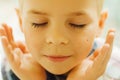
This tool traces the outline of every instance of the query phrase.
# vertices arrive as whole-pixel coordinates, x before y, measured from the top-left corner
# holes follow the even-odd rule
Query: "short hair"
[[[100,14],[102,10],[104,2],[104,0],[96,0],[97,8],[98,14]],[[23,1],[25,0],[19,0],[19,5],[21,11],[23,7]]]

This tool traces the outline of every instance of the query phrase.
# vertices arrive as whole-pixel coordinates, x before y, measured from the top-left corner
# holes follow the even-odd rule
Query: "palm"
[[[0,28],[0,36],[2,36],[2,42],[4,49],[7,58],[9,63],[10,63],[12,69],[15,73],[20,79],[29,80],[38,80],[38,78],[42,80],[46,80],[44,79],[46,78],[44,69],[33,59],[31,55],[28,51],[25,45],[24,43],[23,45],[23,43],[19,41],[20,42],[15,42],[12,35],[12,29],[6,25],[4,23],[3,27]],[[34,73],[34,78],[33,76]]]

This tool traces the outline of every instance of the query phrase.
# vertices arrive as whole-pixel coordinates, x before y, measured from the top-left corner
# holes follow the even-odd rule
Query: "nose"
[[[46,42],[47,44],[60,45],[65,45],[69,43],[69,41],[66,36],[66,35],[63,31],[57,30],[50,30],[52,31],[48,32],[48,34],[46,38]]]

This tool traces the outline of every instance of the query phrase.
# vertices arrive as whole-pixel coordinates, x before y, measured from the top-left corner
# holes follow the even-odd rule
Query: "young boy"
[[[101,32],[104,27],[104,23],[107,17],[107,12],[104,12],[100,14],[102,7],[104,1],[102,0],[20,0],[20,9],[17,13],[19,18],[21,31],[23,32],[25,39],[26,46],[21,42],[15,42],[12,35],[12,29],[6,25],[1,25],[4,26],[0,28],[0,33],[5,53],[13,71],[21,80],[76,80],[95,80],[101,76],[104,72],[111,54],[114,36],[114,30],[109,30],[106,40],[104,44],[101,48],[97,49],[94,52],[94,44],[98,44],[95,41],[96,38],[99,37]],[[63,79],[61,78],[64,77]]]

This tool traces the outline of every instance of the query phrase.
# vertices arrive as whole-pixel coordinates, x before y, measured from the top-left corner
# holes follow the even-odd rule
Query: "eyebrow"
[[[29,9],[28,14],[32,14],[41,15],[48,15],[48,14],[42,11],[34,10],[30,10]]]
[[[75,11],[77,12],[72,12],[68,14],[64,14],[67,16],[78,16],[85,15],[89,14],[85,11]],[[43,15],[49,15],[49,14],[43,11],[33,10],[29,10],[28,13],[30,14]]]
[[[70,12],[72,13],[66,15],[70,16],[78,16],[85,15],[89,14],[85,11],[77,11],[75,12]]]

